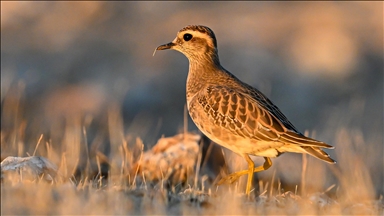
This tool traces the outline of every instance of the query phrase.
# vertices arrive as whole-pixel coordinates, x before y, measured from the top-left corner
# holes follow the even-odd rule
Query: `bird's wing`
[[[334,148],[334,147],[325,143],[305,136],[295,128],[295,127],[280,110],[277,106],[272,103],[266,96],[256,89],[252,87],[247,84],[248,89],[247,96],[251,95],[251,99],[253,98],[260,106],[263,109],[267,110],[268,113],[277,119],[287,130],[281,137],[281,140],[290,143],[305,145],[316,146],[324,148]]]
[[[251,93],[247,92],[242,92],[223,86],[209,86],[206,90],[198,95],[198,102],[204,109],[204,110],[214,123],[221,125],[227,128],[235,134],[254,139],[264,141],[275,141],[306,146],[314,146],[326,148],[332,148],[332,146],[316,140],[306,137],[299,132],[297,130],[274,104],[260,92],[254,89]]]
[[[250,98],[254,99],[260,106],[261,107],[266,110],[272,115],[276,117],[284,126],[287,129],[295,132],[301,134],[296,128],[287,118],[280,110],[277,106],[272,103],[263,93],[249,85],[245,83],[243,83],[247,88],[247,92],[246,92],[249,97],[250,94]]]

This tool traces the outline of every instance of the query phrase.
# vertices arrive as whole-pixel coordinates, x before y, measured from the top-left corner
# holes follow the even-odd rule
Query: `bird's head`
[[[158,46],[155,51],[159,50],[163,50],[170,49],[176,50],[182,53],[192,62],[196,61],[199,62],[203,62],[204,60],[213,61],[218,63],[217,44],[216,38],[214,32],[209,28],[205,26],[197,25],[188,25],[182,29],[178,32],[176,38],[172,42],[162,45]]]

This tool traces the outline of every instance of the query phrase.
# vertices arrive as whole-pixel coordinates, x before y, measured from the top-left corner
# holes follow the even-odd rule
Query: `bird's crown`
[[[205,37],[208,36],[212,41],[215,48],[217,47],[217,43],[215,35],[213,31],[208,27],[201,25],[189,25],[181,29],[178,33],[179,34],[190,32],[199,32],[203,34],[201,35],[200,36],[200,37],[205,35]]]

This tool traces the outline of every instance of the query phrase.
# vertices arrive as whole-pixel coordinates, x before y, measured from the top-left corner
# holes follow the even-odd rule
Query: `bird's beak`
[[[153,54],[153,56],[154,56],[157,50],[162,50],[171,49],[175,44],[172,42],[162,45],[158,46],[155,50]]]
[[[156,50],[160,50],[171,49],[175,44],[172,42],[162,45],[158,46],[156,49]]]

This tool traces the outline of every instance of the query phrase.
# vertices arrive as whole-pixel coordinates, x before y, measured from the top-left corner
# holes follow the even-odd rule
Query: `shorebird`
[[[172,42],[158,46],[154,51],[170,49],[178,51],[185,55],[189,61],[189,69],[186,88],[187,107],[191,118],[201,132],[213,141],[245,158],[248,164],[248,169],[233,173],[221,179],[218,184],[226,182],[234,183],[240,176],[248,174],[246,190],[246,194],[250,195],[253,173],[266,170],[272,165],[271,157],[276,157],[285,152],[306,153],[328,163],[334,164],[335,162],[322,148],[333,149],[331,145],[305,136],[299,132],[281,111],[260,91],[240,80],[222,66],[219,60],[216,37],[213,31],[208,27],[199,25],[188,25],[180,30]],[[263,165],[256,167],[249,155],[264,157],[265,161]]]

